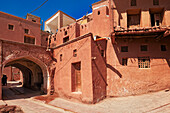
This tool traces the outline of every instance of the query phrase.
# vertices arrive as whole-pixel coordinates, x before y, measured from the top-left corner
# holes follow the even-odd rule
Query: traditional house
[[[48,50],[52,52],[55,59],[56,59],[53,83],[53,91],[59,94],[61,97],[74,98],[87,103],[95,103],[106,97],[136,95],[164,89],[170,87],[170,39],[169,32],[170,20],[168,19],[170,16],[170,1],[166,0],[113,0],[102,0],[93,4],[92,5],[92,13],[88,14],[77,20],[60,11],[55,14],[45,22],[45,30],[52,33],[48,39]]]

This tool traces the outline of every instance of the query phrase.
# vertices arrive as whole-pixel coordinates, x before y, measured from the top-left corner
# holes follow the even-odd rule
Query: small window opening
[[[36,22],[36,20],[32,20],[32,22]]]
[[[128,46],[121,46],[121,52],[128,52]]]
[[[155,26],[155,21],[154,14],[151,14],[151,25],[152,27]]]
[[[67,31],[65,31],[65,35],[67,35]]]
[[[128,59],[126,58],[122,58],[122,64],[123,66],[127,66],[127,63]]]
[[[35,44],[35,38],[26,36],[24,36],[24,43]]]
[[[104,52],[104,50],[101,50],[101,56],[104,57],[105,57]]]
[[[167,51],[166,45],[161,45],[161,51]]]
[[[10,25],[9,23],[8,28],[10,30],[14,30],[14,25]]]
[[[73,57],[77,57],[77,49],[76,49],[74,50],[73,51]]]
[[[136,6],[136,0],[131,0],[131,6]]]
[[[127,27],[130,28],[139,27],[140,25],[140,14],[134,14],[132,15],[127,15]]]
[[[148,57],[139,57],[138,60],[138,67],[141,68],[150,68],[150,58]]]
[[[98,11],[98,15],[100,15],[100,11]]]
[[[159,5],[159,0],[153,0],[153,5]]]
[[[60,54],[60,61],[62,61],[62,56],[64,55]]]
[[[64,38],[63,39],[63,43],[70,41],[69,40],[69,36]]]
[[[24,32],[27,34],[29,34],[29,29],[24,29]]]
[[[148,51],[148,46],[146,45],[141,45],[141,51]]]
[[[48,41],[48,38],[46,38],[46,41]]]
[[[156,20],[156,25],[159,26],[159,20]]]
[[[56,37],[55,36],[54,41],[56,41]]]

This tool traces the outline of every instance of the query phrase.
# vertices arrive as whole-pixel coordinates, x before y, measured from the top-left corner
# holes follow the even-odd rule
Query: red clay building
[[[18,17],[2,12],[0,12],[0,23],[1,23],[0,27],[1,31],[0,32],[0,36],[1,40],[5,40],[9,41],[22,43],[33,44],[40,46],[47,46],[47,41],[46,41],[49,34],[45,32],[40,30],[41,26],[40,22],[40,18],[36,16],[29,14],[27,15],[26,19],[25,19]],[[14,67],[9,66],[11,67],[7,67],[3,70],[3,74],[7,75],[9,81],[14,80],[20,80],[20,76],[22,76],[22,72],[20,72],[20,70]]]
[[[141,94],[164,89],[170,87],[170,48],[169,50],[170,42],[169,30],[170,20],[168,19],[170,16],[170,1],[164,0],[126,0],[122,1],[118,0],[102,0],[92,5],[93,12],[77,20],[60,11],[55,14],[45,22],[45,30],[53,33],[49,37],[49,50],[53,51],[53,57],[58,61],[55,63],[54,84],[54,91],[63,97],[74,98],[87,103],[95,103],[107,96],[113,97],[114,96],[123,96]]]
[[[73,18],[61,11],[59,11],[45,22],[45,31],[48,31],[50,34],[40,30],[40,18],[29,14],[26,19],[24,19],[0,12],[0,21],[2,24],[0,34],[0,51],[1,55],[0,64],[2,64],[0,71],[3,71],[4,67],[13,66],[20,69],[24,77],[23,83],[24,81],[26,87],[33,87],[42,89],[48,93],[58,93],[59,97],[73,98],[86,103],[95,103],[107,97],[122,96],[134,95],[157,91],[168,88],[170,87],[170,35],[169,31],[170,21],[170,1],[166,0],[126,0],[122,1],[118,0],[102,0],[93,4],[92,5],[92,13],[88,14],[77,20]],[[48,40],[47,52],[45,46]]]

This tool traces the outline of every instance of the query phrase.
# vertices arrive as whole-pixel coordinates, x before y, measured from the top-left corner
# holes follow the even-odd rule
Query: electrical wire
[[[47,0],[44,2],[38,7],[29,13],[33,13],[34,12],[43,6],[48,0]],[[24,17],[28,16],[26,15],[22,16]]]
[[[43,6],[48,0],[46,0],[44,3],[29,13],[33,13],[34,12]]]

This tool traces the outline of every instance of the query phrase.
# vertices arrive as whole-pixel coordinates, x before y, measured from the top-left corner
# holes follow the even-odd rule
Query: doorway
[[[72,76],[71,74],[72,78],[71,77],[72,80],[72,92],[81,92],[81,62],[77,62],[79,63],[72,63]]]

